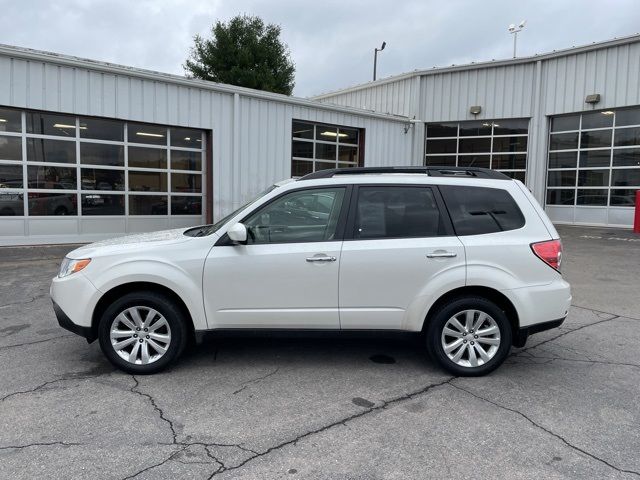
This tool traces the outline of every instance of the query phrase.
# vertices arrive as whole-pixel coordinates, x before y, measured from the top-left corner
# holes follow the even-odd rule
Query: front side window
[[[524,226],[525,220],[523,215],[513,198],[506,190],[481,187],[451,186],[439,186],[449,211],[457,236],[484,234],[517,229]]]
[[[413,237],[433,237],[443,234],[443,225],[441,215],[431,188],[420,187],[372,186],[370,187],[360,187],[358,191],[354,232],[354,239],[415,238]]]
[[[248,244],[289,243],[318,242],[335,240],[338,222],[345,192],[344,187],[338,188],[316,189],[296,191],[284,195],[253,214],[244,222],[248,232]]]

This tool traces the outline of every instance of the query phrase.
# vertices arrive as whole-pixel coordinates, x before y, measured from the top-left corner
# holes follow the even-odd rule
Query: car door
[[[343,233],[347,210],[347,186],[317,188],[310,187],[285,193],[248,215],[242,222],[247,227],[248,238],[246,244],[233,245],[223,237],[211,250],[205,264],[203,287],[208,323],[211,328],[290,328],[339,329],[338,296],[338,275]]]
[[[433,187],[410,185],[361,185],[354,191],[341,258],[340,273],[340,316],[342,329],[391,329],[420,330],[424,317],[424,307],[442,293],[465,285],[465,252],[462,244],[453,232],[438,191]]]

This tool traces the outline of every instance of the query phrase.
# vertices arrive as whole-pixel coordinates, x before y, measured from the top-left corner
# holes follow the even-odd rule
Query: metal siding
[[[382,113],[389,113],[397,115],[410,116],[417,115],[417,105],[412,104],[413,77],[401,80],[341,94],[337,94],[323,99],[318,99],[320,102],[378,111]]]

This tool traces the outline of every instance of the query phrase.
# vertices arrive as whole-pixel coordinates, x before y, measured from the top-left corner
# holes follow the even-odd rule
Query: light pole
[[[386,46],[386,42],[383,41],[383,42],[380,48],[375,48],[374,51],[374,57],[373,76],[373,81],[377,80],[376,79],[377,61],[377,53],[380,51],[384,50]]]
[[[526,21],[527,20],[522,20],[517,26],[514,24],[510,24],[508,28],[509,33],[513,34],[514,38],[513,51],[513,58],[516,58],[516,56],[517,34],[525,27]]]

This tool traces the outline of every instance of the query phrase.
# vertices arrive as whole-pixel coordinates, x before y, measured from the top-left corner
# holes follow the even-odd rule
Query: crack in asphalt
[[[616,315],[611,318],[598,320],[592,323],[586,324],[570,330],[565,331],[553,337],[543,341],[535,345],[529,347],[525,347],[519,351],[514,354],[514,356],[520,355],[520,354],[529,350],[537,348],[550,342],[558,339],[562,337],[571,333],[576,332],[585,328],[593,326],[621,318],[619,315]]]
[[[47,446],[79,446],[84,444],[78,443],[59,441],[55,441],[53,442],[37,442],[29,444],[23,445],[18,445],[6,446],[0,447],[0,450],[10,450],[8,449],[17,450],[24,449],[32,447]]]
[[[155,411],[158,412],[160,419],[166,423],[169,427],[171,431],[173,442],[172,440],[172,444],[178,444],[177,439],[178,435],[176,431],[173,423],[170,419],[165,416],[164,412],[157,404],[153,396],[147,393],[140,391],[139,388],[140,385],[138,380],[135,375],[131,375],[132,379],[134,380],[135,384],[130,390],[131,392],[141,396],[149,400]]]
[[[41,340],[32,341],[23,343],[0,346],[0,351],[7,349],[14,348],[42,343],[64,338],[76,337],[76,335],[68,334],[64,334],[66,335],[61,335]]]
[[[389,406],[415,397],[426,393],[434,388],[447,384],[457,377],[451,377],[444,381],[430,384],[420,389],[388,400],[384,400],[378,405],[368,408],[363,411],[350,415],[344,418],[307,432],[301,434],[292,439],[283,442],[258,453],[235,466],[226,468],[222,467],[211,474],[210,479],[221,473],[235,470],[243,467],[254,459],[262,457],[287,446],[294,444],[303,439],[328,430],[336,426],[341,425],[345,426],[348,422],[365,416],[371,413],[388,408]]]
[[[537,428],[556,438],[570,448],[583,454],[621,473],[626,473],[635,475],[640,477],[640,472],[626,469],[618,467],[607,461],[571,443],[562,436],[539,424],[527,415],[515,409],[506,406],[488,399],[451,382],[449,382],[449,385],[474,397],[502,409],[516,414],[520,416]]]
[[[31,299],[25,301],[13,302],[1,305],[0,304],[0,309],[12,306],[19,305],[24,305],[35,302],[38,299],[48,297],[49,295],[47,292],[46,294],[36,295],[31,297]]]
[[[151,465],[135,473],[124,478],[123,480],[130,480],[150,470],[161,466],[172,460],[176,456],[180,453],[184,451],[187,447],[186,446],[182,448],[175,451],[165,459],[162,461],[153,465]]]
[[[640,368],[640,364],[627,363],[602,360],[579,359],[575,359],[567,358],[556,356],[548,356],[530,355],[530,357],[523,357],[525,358],[529,358],[547,360],[547,362],[538,362],[541,364],[551,363],[556,360],[572,362],[576,362],[593,364],[597,364],[619,366],[624,366]]]
[[[99,373],[101,374],[85,375],[80,374],[64,376],[56,379],[45,382],[33,388],[26,390],[21,391],[13,392],[4,396],[0,398],[0,403],[14,396],[34,393],[40,390],[49,385],[61,382],[73,380],[84,380],[101,377],[105,373]]]
[[[617,314],[612,312],[608,312],[588,307],[578,305],[574,304],[571,304],[571,306],[598,313],[611,315],[628,319],[640,321],[640,318],[628,316],[623,314]]]
[[[258,383],[263,380],[267,378],[276,374],[280,369],[280,367],[277,368],[271,372],[259,377],[241,383],[239,384],[243,386],[241,388],[233,392],[234,395],[239,393],[246,389],[249,386]]]

